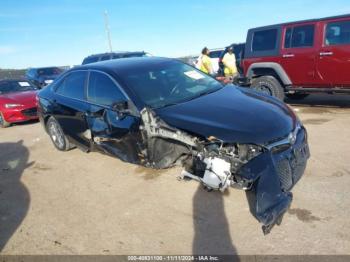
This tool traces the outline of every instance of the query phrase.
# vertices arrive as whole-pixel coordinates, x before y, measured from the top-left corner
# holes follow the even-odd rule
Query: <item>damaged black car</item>
[[[268,233],[275,224],[279,224],[292,199],[291,189],[303,175],[309,154],[306,130],[293,111],[285,104],[271,97],[246,89],[220,83],[213,78],[190,66],[174,59],[149,57],[106,61],[77,67],[66,72],[47,88],[40,91],[38,95],[38,111],[40,119],[56,148],[62,151],[77,147],[85,151],[99,151],[117,157],[121,160],[158,169],[179,165],[185,167],[181,176],[197,180],[209,190],[219,190],[224,191],[229,187],[237,187],[246,190],[252,214],[262,223],[264,234]]]

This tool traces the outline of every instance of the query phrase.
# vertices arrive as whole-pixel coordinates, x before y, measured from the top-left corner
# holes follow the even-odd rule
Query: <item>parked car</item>
[[[13,79],[11,80],[0,80],[0,127],[4,128],[10,126],[11,123],[15,123],[22,122],[38,118],[37,113],[36,101],[36,97],[38,89],[25,80],[19,79]]]
[[[27,70],[26,75],[26,79],[30,82],[35,86],[39,88],[42,88],[47,85],[53,82],[64,70],[61,69],[57,67],[44,67],[40,68],[31,68]]]
[[[251,82],[251,87],[256,90],[275,96],[283,100],[286,94],[292,98],[302,98],[313,92],[334,93],[350,93],[350,15],[343,15],[334,17],[287,23],[251,29],[248,32],[243,63],[243,70],[245,75]]]
[[[38,95],[38,111],[40,120],[57,150],[66,151],[76,146],[85,151],[100,151],[117,157],[121,160],[154,168],[165,168],[178,164],[185,166],[184,176],[198,180],[209,189],[224,191],[227,187],[233,185],[244,189],[257,200],[250,202],[257,218],[263,225],[263,231],[267,234],[273,225],[280,222],[281,217],[290,205],[292,198],[290,190],[303,174],[309,155],[306,131],[302,124],[290,108],[273,97],[260,94],[252,90],[222,84],[204,73],[178,60],[150,57],[140,58],[120,59],[85,65],[69,70],[50,86],[40,91]]]
[[[83,60],[82,65],[96,62],[109,60],[116,59],[124,58],[139,57],[151,56],[151,55],[143,51],[139,52],[114,52],[106,53],[91,55],[87,57]]]

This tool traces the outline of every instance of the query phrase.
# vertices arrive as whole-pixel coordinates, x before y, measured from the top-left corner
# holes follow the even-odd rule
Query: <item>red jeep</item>
[[[242,64],[244,75],[249,79],[252,88],[274,96],[282,100],[284,99],[285,95],[292,98],[302,98],[313,92],[340,93],[350,93],[350,15],[344,15],[335,17],[281,24],[251,29],[248,32],[244,57]]]

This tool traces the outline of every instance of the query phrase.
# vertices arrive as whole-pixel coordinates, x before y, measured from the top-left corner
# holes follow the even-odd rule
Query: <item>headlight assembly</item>
[[[8,109],[12,108],[21,107],[22,105],[21,104],[9,103],[7,104],[5,104],[5,108],[9,108]]]

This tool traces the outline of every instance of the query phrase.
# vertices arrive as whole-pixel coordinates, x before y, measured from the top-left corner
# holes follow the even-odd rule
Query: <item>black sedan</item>
[[[291,203],[292,195],[290,191],[303,174],[309,155],[306,130],[291,109],[283,103],[271,97],[230,85],[224,85],[207,75],[188,65],[173,59],[151,57],[149,58],[130,58],[90,64],[74,68],[66,72],[47,88],[40,91],[38,112],[41,121],[57,149],[64,151],[77,147],[87,152],[95,150],[103,152],[129,162],[155,168],[166,168],[178,164],[184,167],[183,176],[198,180],[209,190],[225,190],[230,186],[238,187],[246,190],[253,214],[263,225],[264,233],[268,233],[273,225],[279,222]]]

